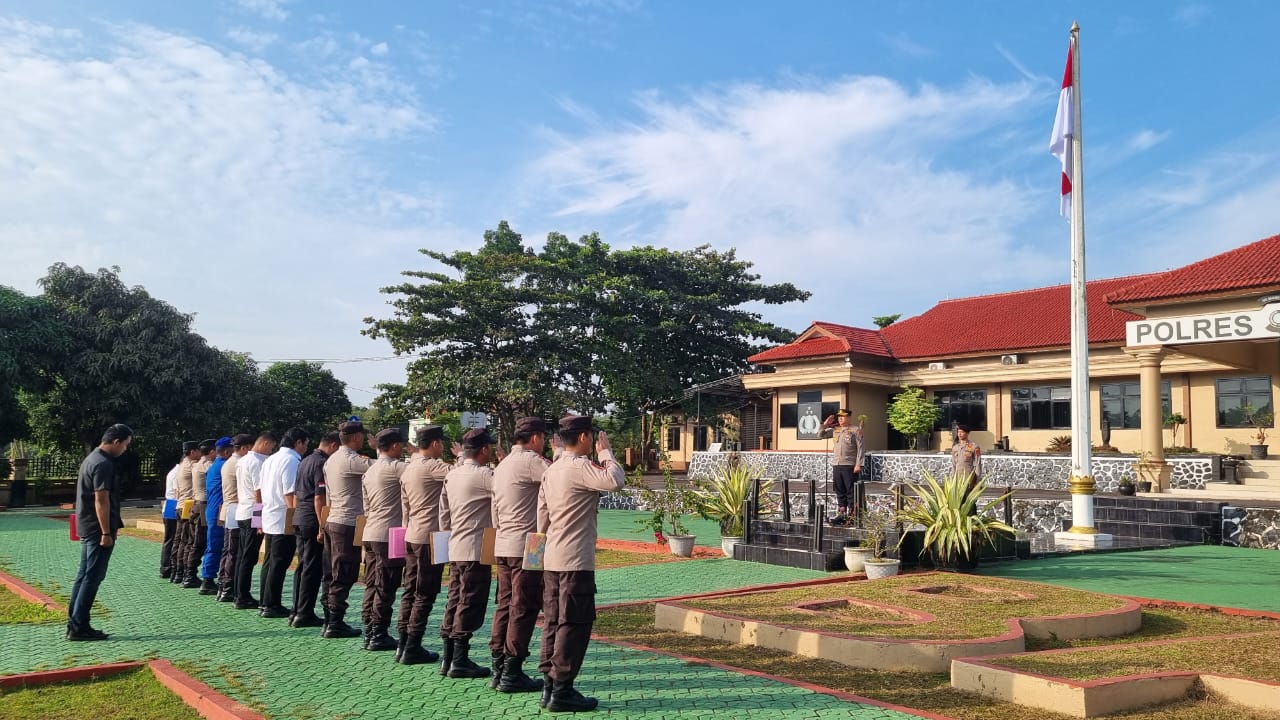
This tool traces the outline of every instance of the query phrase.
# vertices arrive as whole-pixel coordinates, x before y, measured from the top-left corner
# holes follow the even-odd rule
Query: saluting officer
[[[360,548],[354,544],[356,518],[364,513],[361,482],[363,475],[373,464],[372,460],[357,453],[365,444],[366,432],[362,422],[351,420],[339,426],[339,435],[342,446],[324,464],[326,491],[325,501],[330,510],[325,525],[325,543],[329,548],[331,563],[331,579],[327,601],[324,605],[326,615],[322,638],[348,638],[360,636],[360,632],[343,621],[348,605],[348,595],[359,574],[360,560]]]
[[[595,617],[595,556],[599,499],[602,493],[621,490],[625,483],[625,472],[613,456],[607,434],[600,431],[594,445],[602,466],[590,461],[594,427],[590,416],[569,416],[559,420],[560,437],[565,447],[564,453],[547,470],[543,478],[540,501],[540,527],[546,528],[547,540],[544,561],[544,627],[540,668],[546,682],[542,705],[553,712],[595,710],[597,699],[584,696],[573,687],[584,659]]]
[[[397,628],[402,642],[396,660],[405,665],[432,663],[439,659],[438,654],[423,648],[422,643],[428,619],[441,587],[443,564],[432,564],[430,554],[431,534],[441,530],[441,499],[445,478],[452,467],[442,460],[444,433],[440,425],[428,425],[418,430],[416,439],[418,455],[409,462],[400,479],[404,508],[406,551],[402,593]]]
[[[200,563],[203,557],[207,541],[207,527],[205,515],[208,500],[207,483],[207,473],[212,464],[215,451],[216,440],[208,439],[201,442],[198,448],[201,457],[192,465],[192,494],[195,501],[191,513],[190,543],[186,548],[186,578],[182,585],[183,588],[198,588],[202,585],[199,575]]]
[[[864,445],[862,433],[850,424],[851,412],[846,409],[840,409],[834,416],[826,418],[822,425],[821,438],[834,438],[833,456],[832,460],[834,489],[837,497],[838,514],[845,515],[849,513],[858,494],[856,490],[857,477],[861,471],[864,455]],[[858,501],[865,504],[865,498]]]
[[[403,572],[404,558],[389,558],[389,528],[402,526],[402,512],[401,477],[407,465],[401,459],[406,441],[397,428],[385,428],[376,435],[379,458],[364,474],[362,480],[363,499],[366,519],[362,540],[365,556],[363,615],[365,622],[365,649],[371,651],[396,650],[398,642],[389,636],[388,629],[392,619],[392,608]]]
[[[472,429],[465,434],[462,441],[463,462],[448,473],[445,484],[445,493],[450,515],[451,533],[449,545],[449,556],[451,563],[449,592],[441,628],[444,649],[441,673],[451,678],[481,678],[490,676],[490,671],[470,660],[469,655],[471,636],[484,622],[492,576],[492,567],[481,561],[484,530],[492,527],[493,471],[488,467],[493,455],[494,440],[487,429]]]
[[[234,570],[238,554],[240,533],[234,510],[229,510],[225,515],[224,527],[226,531],[217,574],[219,589],[216,599],[220,602],[228,602],[233,601]],[[235,435],[232,439],[233,454],[228,458],[222,469],[224,507],[239,503],[238,465],[241,459],[250,451],[254,441],[253,435],[243,433]]]
[[[497,599],[490,641],[494,677],[490,686],[507,693],[535,692],[543,688],[543,682],[529,677],[521,667],[529,652],[529,643],[542,605],[543,571],[523,569],[527,534],[537,532],[538,502],[542,478],[549,464],[542,455],[546,440],[546,423],[542,418],[528,417],[518,421],[515,430],[515,443],[511,451],[498,465],[494,473],[494,515],[496,526],[495,552],[498,576]]]
[[[183,584],[187,578],[187,562],[189,549],[193,542],[193,533],[195,513],[191,512],[188,518],[183,518],[179,515],[174,543],[171,551],[172,569],[170,580],[175,584]],[[176,490],[176,497],[180,511],[186,500],[194,500],[193,487],[193,465],[200,460],[199,442],[186,440],[183,444],[183,460],[179,463]]]

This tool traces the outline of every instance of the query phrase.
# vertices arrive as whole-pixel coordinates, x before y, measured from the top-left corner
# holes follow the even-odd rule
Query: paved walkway
[[[447,717],[520,719],[544,716],[534,695],[504,695],[488,689],[486,682],[440,679],[434,666],[405,667],[393,663],[391,653],[370,653],[359,649],[358,641],[322,641],[314,629],[293,630],[281,620],[265,620],[160,580],[156,572],[159,548],[156,543],[125,537],[121,539],[99,598],[111,614],[94,622],[113,637],[102,643],[66,643],[60,626],[0,626],[0,674],[55,667],[158,656],[169,659],[240,702],[257,703],[270,717],[294,719],[352,717],[377,719]],[[681,662],[673,658],[594,642],[578,687],[602,700],[599,715],[642,719],[761,718],[842,718],[900,720],[911,716],[873,706],[855,704],[776,681]],[[819,573],[718,559],[612,569],[598,573],[599,600],[601,604],[819,577]],[[78,562],[77,547],[67,540],[67,524],[26,514],[0,514],[0,561],[9,572],[35,584],[57,583],[67,593]],[[442,597],[429,626],[429,635],[437,630]],[[476,654],[487,660],[487,648],[484,641],[475,642]],[[360,587],[352,592],[353,607],[359,607]]]

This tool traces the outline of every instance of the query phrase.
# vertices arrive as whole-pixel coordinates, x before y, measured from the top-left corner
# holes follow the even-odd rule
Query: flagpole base
[[[1107,548],[1112,547],[1115,538],[1110,534],[1097,532],[1096,528],[1086,527],[1077,527],[1073,526],[1070,530],[1062,532],[1054,532],[1054,539],[1057,544],[1083,548]]]

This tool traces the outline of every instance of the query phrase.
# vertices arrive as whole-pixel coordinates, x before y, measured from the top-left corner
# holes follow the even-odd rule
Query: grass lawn
[[[674,632],[656,630],[653,625],[653,604],[602,609],[595,625],[595,633],[600,636],[814,684],[882,701],[965,720],[1054,720],[1068,716],[1002,702],[951,689],[948,674],[897,672],[876,672],[753,646],[737,645]],[[1280,715],[1227,704],[1211,696],[1202,694],[1182,702],[1144,711],[1137,711],[1108,716],[1112,720],[1280,720]]]
[[[5,587],[0,586],[0,624],[44,624],[64,622],[66,618],[64,614],[49,610],[41,605],[24,600]]]
[[[0,716],[8,720],[83,720],[87,719],[172,720],[198,720],[200,715],[157,681],[147,668],[140,669],[100,679],[6,690],[0,689]]]
[[[1280,667],[1275,663],[1274,649],[1280,640],[1280,632],[1272,632],[1251,637],[1228,640],[1208,638],[1163,645],[1127,645],[1083,648],[1077,651],[1002,658],[993,664],[1069,679],[1088,680],[1164,671],[1211,671],[1218,674],[1243,677],[1270,682],[1280,682]]]
[[[1134,634],[1119,637],[1066,640],[1027,638],[1027,651],[1033,651],[1066,648],[1081,648],[1184,638],[1247,633],[1280,632],[1280,620],[1268,618],[1242,617],[1209,610],[1153,607],[1144,609],[1141,629]]]
[[[120,529],[119,534],[122,535],[141,539],[156,542],[163,542],[163,532],[151,530],[141,529],[134,527],[124,527]]]
[[[827,631],[850,635],[937,640],[948,639],[969,639],[1001,635],[1008,631],[1007,619],[1093,612],[1121,607],[1123,599],[1076,590],[993,578],[982,578],[953,574],[908,575],[872,582],[854,581],[732,597],[687,601],[688,607],[733,615],[738,617],[799,628]],[[856,605],[826,608],[816,613],[794,608],[796,604],[825,601],[839,601],[847,598],[868,601],[934,614],[934,621],[905,622],[909,618],[893,612]],[[932,592],[912,591],[925,587]]]
[[[641,553],[618,550],[596,549],[596,569],[607,569],[635,565],[679,561],[683,559],[667,553]]]

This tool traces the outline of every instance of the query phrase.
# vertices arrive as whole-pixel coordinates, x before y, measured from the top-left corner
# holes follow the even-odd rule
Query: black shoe
[[[373,626],[371,625],[367,631],[367,638],[364,648],[369,651],[387,651],[396,650],[398,644],[396,640],[389,636],[386,626]]]
[[[398,638],[396,652],[394,658],[395,662],[400,663],[402,659],[408,639],[406,633],[402,630],[401,630]]]
[[[234,607],[238,610],[242,610],[259,609],[259,602],[255,599],[251,598],[243,601],[237,600],[236,599]]]
[[[340,619],[331,621],[322,628],[321,637],[329,639],[344,639],[360,637],[362,633],[357,629],[353,628]]]
[[[498,689],[500,685],[506,658],[503,652],[491,652],[491,678],[488,684],[491,689]]]
[[[201,595],[214,595],[218,593],[218,587],[212,580],[204,579],[201,584],[198,593]]]
[[[448,677],[456,679],[473,679],[489,677],[490,673],[489,669],[480,666],[469,659],[470,640],[455,639],[451,641],[453,645],[453,657],[448,673]]]
[[[170,568],[162,568],[159,574],[161,579],[170,579],[172,572]]]
[[[193,589],[201,587],[201,581],[198,575],[195,569],[188,571],[182,582],[182,587],[185,589]]]
[[[426,664],[433,663],[440,659],[438,654],[422,647],[422,637],[419,633],[414,635],[402,635],[404,648],[397,657],[397,662],[407,665]]]
[[[539,707],[546,708],[551,699],[553,686],[552,680],[549,674],[543,674],[543,685],[541,697],[539,701]]]
[[[441,638],[442,645],[441,664],[440,662],[439,674],[443,677],[447,677],[451,668],[454,652],[452,641],[446,637]]]
[[[302,615],[294,614],[290,622],[290,626],[296,628],[322,627],[324,624],[321,619],[313,614],[309,615],[304,614]]]
[[[552,712],[585,712],[594,711],[598,705],[598,699],[585,696],[575,689],[570,682],[556,685],[552,692],[550,701],[546,704],[546,709]]]
[[[66,633],[66,640],[71,641],[102,641],[108,639],[108,634],[91,627],[80,631],[75,631],[68,629]]]
[[[279,606],[274,607],[262,608],[259,613],[262,618],[274,619],[285,618],[289,617],[289,613],[287,609]]]
[[[496,689],[504,693],[515,693],[536,692],[544,689],[544,682],[529,677],[522,669],[522,662],[518,657],[505,658],[500,681]]]

